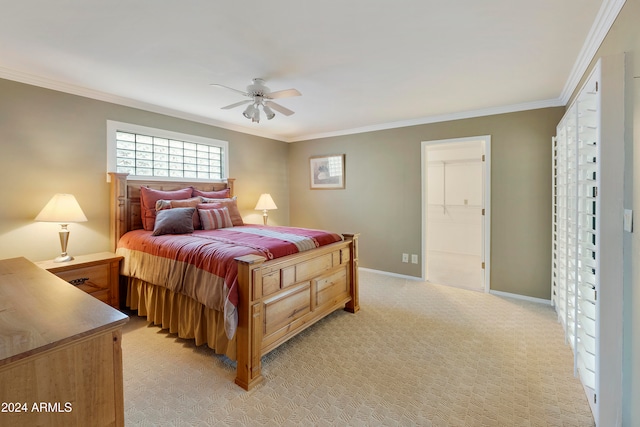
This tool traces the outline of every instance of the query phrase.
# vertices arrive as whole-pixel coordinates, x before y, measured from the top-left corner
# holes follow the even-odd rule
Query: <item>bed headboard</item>
[[[173,181],[143,180],[127,180],[128,173],[120,173],[110,172],[110,244],[111,250],[115,251],[119,238],[128,231],[142,228],[140,197],[140,187],[145,186],[153,189],[169,191],[181,189],[190,186],[202,191],[216,191],[228,188],[231,196],[234,196],[234,183],[235,179],[229,178],[225,180],[206,182]]]

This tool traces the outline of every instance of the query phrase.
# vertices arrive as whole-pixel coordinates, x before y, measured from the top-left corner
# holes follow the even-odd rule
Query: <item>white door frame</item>
[[[483,262],[485,263],[484,274],[484,291],[488,293],[491,289],[490,284],[490,266],[491,208],[491,135],[480,136],[439,140],[425,141],[421,141],[421,175],[422,197],[421,210],[422,208],[422,252],[423,256],[422,269],[422,279],[426,281],[427,264],[426,260],[427,248],[426,234],[427,230],[427,195],[426,174],[427,176],[426,164],[427,146],[441,144],[462,142],[481,141],[484,143],[485,160],[483,169],[484,177],[484,199],[483,201],[485,212],[483,224]]]

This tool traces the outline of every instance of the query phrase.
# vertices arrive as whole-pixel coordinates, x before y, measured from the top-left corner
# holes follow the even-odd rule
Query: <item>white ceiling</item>
[[[246,1],[196,0],[167,1],[149,0],[0,0],[0,77],[182,117],[248,133],[289,141],[509,111],[564,105],[625,0],[349,0],[327,0],[311,2],[296,0]],[[245,99],[240,95],[208,84],[218,83],[244,90],[254,77],[264,78],[272,91],[296,87],[303,96],[277,101],[297,113],[289,117],[279,114],[272,120],[254,124],[242,116],[243,107],[224,111],[220,107]]]

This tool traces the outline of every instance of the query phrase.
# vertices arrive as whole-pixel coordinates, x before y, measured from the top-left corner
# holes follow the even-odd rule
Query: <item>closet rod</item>
[[[447,164],[468,163],[477,163],[482,162],[482,159],[472,158],[468,159],[464,159],[444,160],[434,160],[426,162],[429,164]]]

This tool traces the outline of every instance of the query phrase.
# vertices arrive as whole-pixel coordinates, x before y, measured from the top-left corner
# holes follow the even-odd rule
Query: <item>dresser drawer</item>
[[[78,268],[69,271],[65,271],[54,273],[59,277],[84,290],[84,287],[88,286],[103,289],[109,289],[109,266],[105,264],[101,265],[97,265],[88,267]]]
[[[69,271],[54,273],[59,277],[75,286],[94,297],[108,304],[111,304],[112,297],[111,293],[109,275],[109,266],[105,264],[80,268]]]

